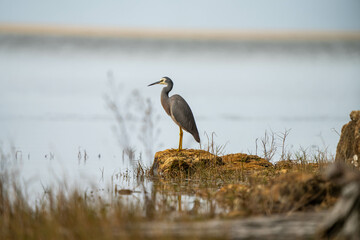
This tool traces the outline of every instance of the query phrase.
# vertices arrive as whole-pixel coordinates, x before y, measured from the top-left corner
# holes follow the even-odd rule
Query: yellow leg
[[[182,149],[182,144],[183,132],[181,127],[179,127],[180,129],[180,131],[179,136],[180,134],[179,146],[178,151],[181,151]]]
[[[181,195],[179,195],[178,198],[178,211],[181,212],[182,212],[182,208],[181,199]]]

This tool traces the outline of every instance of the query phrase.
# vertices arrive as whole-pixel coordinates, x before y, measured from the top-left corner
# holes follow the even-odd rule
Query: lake
[[[360,41],[354,40],[239,40],[141,39],[106,37],[27,35],[1,33],[0,40],[0,148],[4,152],[10,152],[12,147],[21,166],[21,175],[24,181],[30,185],[50,184],[54,178],[81,181],[92,181],[105,184],[116,173],[127,170],[132,164],[124,156],[123,149],[128,146],[133,150],[135,159],[142,161],[144,165],[150,166],[154,152],[178,146],[178,128],[166,114],[160,104],[161,86],[146,87],[164,76],[172,78],[175,86],[170,94],[181,94],[192,108],[202,141],[201,147],[206,147],[213,132],[215,144],[224,146],[223,153],[245,152],[261,155],[260,145],[256,148],[266,132],[282,133],[291,128],[286,144],[288,150],[296,151],[301,148],[312,149],[322,149],[334,154],[342,126],[349,121],[349,112],[360,108]],[[115,101],[123,121],[120,125],[114,118],[114,112],[107,107],[106,95]],[[200,148],[190,134],[184,133],[184,148]],[[152,110],[146,114],[150,105]],[[278,139],[277,146],[282,145]]]

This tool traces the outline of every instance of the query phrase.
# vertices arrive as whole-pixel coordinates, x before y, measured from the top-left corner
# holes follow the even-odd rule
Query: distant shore
[[[122,28],[112,27],[90,26],[49,25],[39,24],[24,24],[0,23],[0,33],[35,35],[79,36],[88,37],[133,38],[154,39],[167,39],[212,40],[237,41],[246,40],[269,41],[350,41],[360,41],[360,32],[324,31],[263,31],[259,30],[255,31],[239,30],[221,30],[199,29],[160,29],[138,28]]]

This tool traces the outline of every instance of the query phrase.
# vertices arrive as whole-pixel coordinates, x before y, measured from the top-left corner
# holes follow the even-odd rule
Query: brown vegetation
[[[359,161],[360,155],[360,111],[352,111],[350,114],[351,121],[342,127],[340,139],[337,148],[336,154],[335,161],[345,162],[351,164],[356,168],[360,169],[360,165]]]

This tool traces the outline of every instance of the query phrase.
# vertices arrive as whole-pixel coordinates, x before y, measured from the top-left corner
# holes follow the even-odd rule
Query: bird
[[[162,90],[161,95],[161,103],[165,111],[179,127],[180,130],[179,137],[180,135],[178,151],[181,151],[182,149],[183,130],[191,134],[198,143],[200,143],[200,139],[198,131],[196,124],[195,119],[191,110],[185,99],[180,96],[176,94],[169,97],[169,93],[172,89],[174,84],[172,80],[168,77],[163,77],[158,81],[148,85],[148,86],[152,86],[157,84],[166,85]]]

